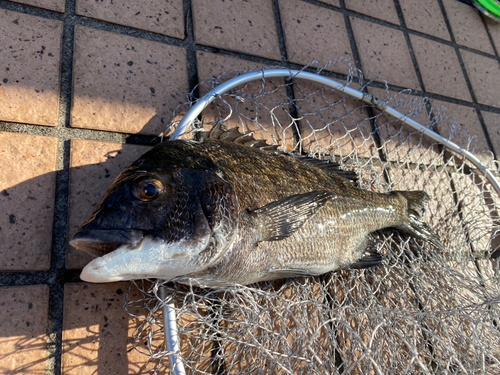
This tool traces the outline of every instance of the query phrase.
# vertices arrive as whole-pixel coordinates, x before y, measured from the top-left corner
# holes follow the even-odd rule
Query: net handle
[[[213,89],[196,102],[183,118],[170,138],[172,140],[179,138],[209,104],[213,102],[216,98],[238,86],[257,80],[261,80],[267,78],[297,78],[317,83],[339,91],[374,107],[388,114],[414,129],[419,131],[440,144],[449,149],[462,156],[469,161],[481,171],[500,197],[500,184],[491,171],[486,168],[479,159],[471,153],[452,142],[390,107],[384,102],[372,95],[353,89],[331,79],[317,74],[296,70],[281,68],[265,68],[261,70],[248,73],[235,77],[225,82]]]
[[[175,375],[187,375],[182,361],[178,331],[176,319],[175,307],[173,303],[165,303],[163,307],[163,315],[164,331],[165,341],[168,346],[168,351],[173,352],[170,356],[170,362],[172,373]],[[165,287],[163,284],[160,288],[161,296],[162,300],[166,302],[167,294]]]

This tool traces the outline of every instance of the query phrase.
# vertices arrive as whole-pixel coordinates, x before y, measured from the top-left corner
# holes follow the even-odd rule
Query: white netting
[[[338,161],[344,168],[358,172],[361,187],[378,191],[423,189],[431,196],[425,219],[444,242],[446,251],[441,253],[432,247],[390,230],[381,232],[377,250],[384,255],[383,265],[371,269],[337,271],[318,277],[295,278],[246,286],[229,285],[219,289],[207,289],[157,281],[133,282],[128,296],[140,294],[140,299],[127,298],[126,310],[136,319],[135,347],[150,357],[149,368],[156,372],[168,371],[170,354],[163,338],[162,306],[164,302],[174,303],[180,339],[181,359],[188,373],[206,374],[329,374],[500,373],[500,293],[497,261],[490,259],[491,252],[497,248],[499,224],[498,210],[500,199],[477,170],[439,145],[376,109],[331,89],[307,81],[276,79],[262,79],[237,88],[221,96],[204,111],[196,126],[206,130],[220,122],[228,128],[238,126],[242,132],[255,131],[255,139],[265,139],[285,150]],[[441,110],[433,111],[426,98],[411,95],[410,91],[394,92],[363,83],[361,72],[351,69],[345,85],[369,92],[394,108],[473,152],[475,141],[464,127],[458,125]],[[200,85],[199,90],[202,95],[222,82],[243,72],[231,72]],[[498,167],[490,154],[482,154],[481,158],[491,171]],[[161,284],[167,285],[168,297],[163,302],[158,291]],[[192,131],[184,137],[197,137],[197,131]]]

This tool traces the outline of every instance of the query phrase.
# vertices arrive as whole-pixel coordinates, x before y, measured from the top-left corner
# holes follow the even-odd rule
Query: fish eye
[[[164,189],[164,185],[160,180],[152,178],[147,178],[136,183],[133,189],[133,193],[135,197],[142,201],[150,201],[154,199],[159,195],[163,193]]]

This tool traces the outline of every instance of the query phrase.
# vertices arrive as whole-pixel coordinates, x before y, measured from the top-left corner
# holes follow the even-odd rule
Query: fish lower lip
[[[74,234],[69,243],[78,250],[86,252],[94,256],[102,256],[111,252],[123,245],[127,245],[133,248],[137,246],[142,241],[144,234],[141,230],[127,229],[128,230],[114,229],[110,229],[108,230],[81,230]]]

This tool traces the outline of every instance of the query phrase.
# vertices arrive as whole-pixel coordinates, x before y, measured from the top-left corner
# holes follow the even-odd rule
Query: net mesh
[[[460,157],[450,154],[446,148],[373,107],[318,84],[296,79],[262,79],[241,86],[219,97],[204,110],[192,129],[182,137],[196,139],[198,133],[220,123],[226,128],[239,127],[242,132],[255,132],[254,138],[266,140],[284,150],[337,161],[345,169],[357,171],[361,188],[382,192],[394,190],[425,190],[431,197],[425,218],[442,240],[446,250],[441,252],[426,244],[391,230],[380,231],[377,249],[385,257],[382,265],[371,269],[338,271],[315,277],[293,278],[244,286],[234,285],[209,289],[158,280],[132,281],[125,307],[137,324],[133,337],[136,349],[149,356],[148,368],[157,374],[169,371],[169,351],[163,339],[162,307],[164,303],[174,303],[176,312],[182,362],[188,373],[205,374],[298,374],[329,374],[500,373],[500,298],[498,264],[490,255],[498,246],[499,219],[497,211],[500,201],[480,173]],[[351,68],[344,85],[373,94],[397,110],[479,156],[490,170],[497,171],[497,166],[491,154],[476,151],[477,140],[443,111],[433,109],[426,98],[412,95],[411,91],[391,92],[380,78],[377,82],[364,82],[361,72]],[[202,95],[228,79],[245,72],[230,72],[203,83],[197,88]],[[327,74],[336,65],[346,61],[335,61],[316,71]],[[167,290],[167,298],[162,300],[159,289],[163,284]],[[177,114],[185,112],[191,104],[178,107]]]

